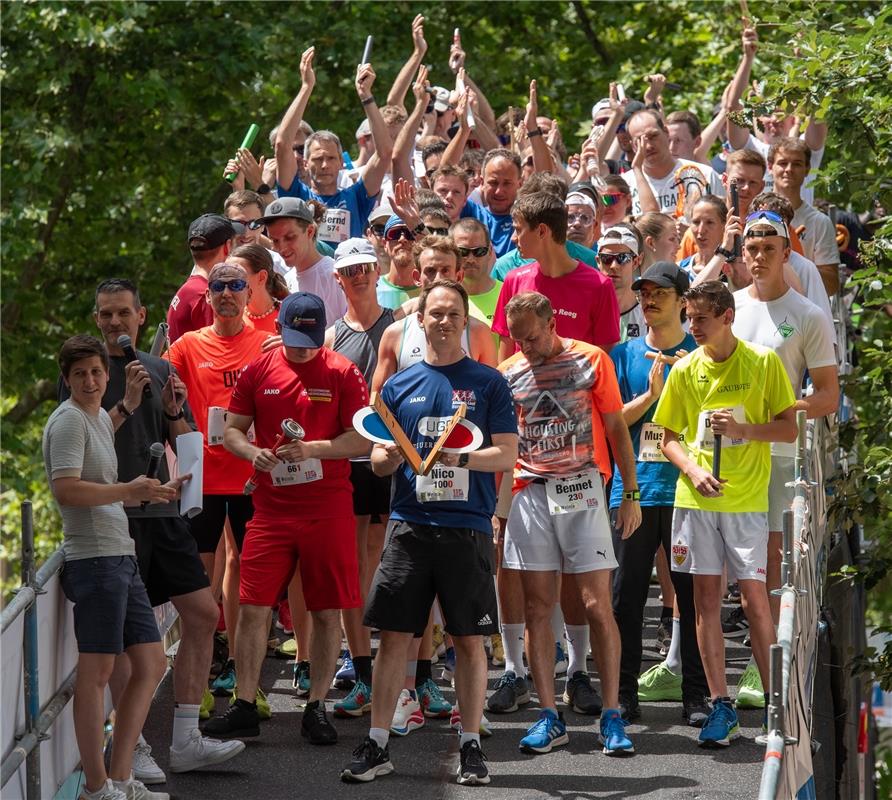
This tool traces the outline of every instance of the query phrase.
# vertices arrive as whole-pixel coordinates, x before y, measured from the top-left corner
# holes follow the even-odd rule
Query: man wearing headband
[[[620,341],[624,342],[630,338],[638,338],[646,333],[646,323],[636,293],[631,289],[636,270],[640,267],[639,241],[631,226],[620,224],[605,231],[598,243],[598,261],[601,271],[610,279],[613,284],[620,313]]]
[[[788,285],[784,279],[784,263],[790,252],[788,229],[782,217],[775,212],[762,210],[748,216],[743,236],[743,258],[752,277],[751,285],[736,292],[734,298],[737,310],[732,329],[737,338],[772,349],[783,362],[797,400],[796,409],[806,411],[809,418],[818,418],[834,412],[838,408],[839,385],[834,347],[835,337],[831,323],[816,305]],[[768,523],[769,527],[767,585],[773,621],[777,625],[781,599],[770,592],[780,587],[782,521],[784,510],[791,507],[794,494],[793,489],[795,445],[775,442],[771,446],[771,474],[768,497]],[[737,693],[737,707],[764,707],[763,687],[755,664],[751,661],[741,677]],[[807,369],[814,391],[806,396],[802,392],[803,379]]]
[[[569,192],[565,201],[568,212],[568,226],[567,239],[593,250],[600,231],[599,224],[599,209],[594,200],[588,193],[580,191]]]

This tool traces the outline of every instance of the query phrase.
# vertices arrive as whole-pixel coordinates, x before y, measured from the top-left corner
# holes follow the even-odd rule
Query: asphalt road
[[[491,800],[622,798],[658,798],[714,800],[757,796],[764,750],[753,742],[761,722],[762,711],[740,711],[742,737],[725,750],[702,750],[696,746],[697,731],[684,724],[678,703],[643,703],[640,723],[626,728],[636,747],[635,756],[613,759],[602,754],[597,743],[597,720],[564,710],[570,736],[569,744],[546,755],[530,756],[520,753],[516,744],[539,713],[535,701],[515,714],[489,717],[496,733],[482,742],[493,780],[488,787],[463,787],[454,783],[458,760],[458,739],[445,720],[427,720],[425,727],[404,738],[391,737],[391,756],[396,772],[365,785],[344,784],[338,774],[368,731],[369,718],[334,721],[340,736],[337,746],[315,748],[299,735],[302,702],[292,695],[290,662],[270,658],[265,660],[262,681],[274,712],[271,720],[261,723],[261,736],[247,741],[247,748],[240,756],[219,768],[170,776],[165,790],[178,800],[239,800],[299,798],[322,799],[446,798],[456,800],[484,795]],[[160,688],[144,733],[161,768],[166,769],[173,708],[170,674]],[[729,683],[733,687],[750,654],[735,640],[727,640]],[[645,632],[645,669],[659,658],[653,648],[658,610],[653,589]],[[501,672],[490,669],[490,690]],[[330,704],[345,693],[332,690]],[[454,693],[444,685],[444,694],[452,701]],[[223,712],[225,700],[218,699],[218,711]],[[439,678],[441,667],[434,665],[434,676]],[[564,679],[558,679],[559,696]]]

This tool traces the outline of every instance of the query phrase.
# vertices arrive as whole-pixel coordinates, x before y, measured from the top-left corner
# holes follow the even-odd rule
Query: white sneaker
[[[424,714],[417,699],[413,699],[408,689],[403,689],[400,694],[390,728],[391,732],[400,736],[406,736],[412,731],[422,727],[425,723]]]
[[[127,800],[127,795],[122,791],[115,787],[111,779],[107,779],[103,787],[93,792],[89,792],[85,789],[81,792],[80,800]]]
[[[186,745],[180,749],[170,748],[169,766],[172,772],[177,773],[186,772],[207,766],[219,764],[233,758],[244,750],[245,742],[235,739],[227,741],[223,741],[202,736],[200,730],[196,728],[192,732]]]
[[[127,800],[170,800],[170,796],[168,793],[152,792],[140,781],[133,778],[126,782],[113,782],[115,787],[120,791]]]
[[[132,770],[133,778],[145,784],[160,784],[166,782],[166,775],[151,756],[152,748],[147,743],[138,741],[133,754],[132,765]]]

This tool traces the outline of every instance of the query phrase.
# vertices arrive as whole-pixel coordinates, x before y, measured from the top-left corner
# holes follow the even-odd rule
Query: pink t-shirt
[[[603,348],[609,348],[620,341],[619,310],[612,282],[600,272],[580,261],[574,271],[558,278],[548,277],[541,272],[537,262],[512,270],[507,274],[498,299],[492,323],[492,330],[504,337],[509,337],[504,307],[514,295],[525,292],[536,291],[548,297],[553,307],[558,335],[593,344]]]

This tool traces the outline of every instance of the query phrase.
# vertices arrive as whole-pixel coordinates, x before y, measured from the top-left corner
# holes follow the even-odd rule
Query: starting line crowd
[[[179,773],[235,759],[271,711],[258,681],[274,618],[294,636],[294,688],[306,701],[300,733],[316,746],[338,742],[330,717],[370,717],[369,735],[345,762],[342,780],[368,782],[393,770],[388,742],[443,716],[460,735],[459,784],[491,782],[480,738],[492,734],[485,713],[509,714],[538,697],[540,716],[518,743],[522,752],[543,754],[569,741],[554,689],[554,675],[567,672],[562,701],[579,713],[599,716],[599,746],[608,757],[635,753],[626,726],[641,716],[639,700],[676,700],[702,746],[727,746],[739,733],[736,706],[765,707],[769,647],[776,639],[782,513],[791,503],[796,410],[815,418],[835,412],[840,393],[829,297],[839,287],[837,230],[812,204],[807,178],[823,157],[826,125],[773,114],[748,131],[730,118],[748,84],[758,38],[745,28],[740,64],[707,128],[689,111],[664,108],[662,75],[648,76],[644,101],[627,100],[618,86],[592,108],[592,133],[569,158],[554,120],[538,115],[535,80],[525,112],[497,117],[466,69],[458,35],[449,54],[456,89],[429,86],[421,16],[412,25],[413,52],[379,108],[372,65],[359,65],[354,86],[365,118],[356,133],[360,156],[350,162],[337,135],[304,122],[315,81],[313,47],[300,58],[301,87],[270,139],[274,156],[258,160],[245,148],[225,168],[234,190],[221,211],[194,219],[186,235],[194,266],[168,308],[169,345],[161,358],[131,348],[148,316],[136,285],[125,278],[106,279],[96,288],[94,317],[102,337],[72,336],[59,352],[61,402],[46,424],[42,453],[64,525],[63,589],[73,604],[79,658],[73,710],[88,800],[165,799],[145,786],[166,781],[140,731],[166,664],[152,607],[172,600],[183,624],[174,670],[175,709],[168,769]],[[180,515],[178,495],[191,474],[171,478],[166,457],[147,470],[154,442],[176,452],[177,436],[197,430],[203,435],[203,509],[190,519]],[[665,660],[641,675],[644,608],[655,562],[664,599],[658,638]],[[725,676],[724,635],[749,636],[753,656],[732,699]],[[376,393],[401,430],[395,441],[353,421]],[[426,475],[411,456],[426,458],[458,410],[465,446],[445,446]],[[108,686],[116,708],[114,745],[108,770],[103,757],[104,693]],[[447,703],[430,669],[439,655],[458,702]],[[208,678],[220,619],[224,620],[229,652]],[[742,606],[723,620],[720,608],[730,584]],[[488,659],[505,670],[492,693],[486,687]],[[350,692],[327,709],[331,684]],[[596,689],[586,665],[590,648],[600,683]],[[215,717],[215,695],[230,699]],[[371,630],[380,632],[373,664]]]

